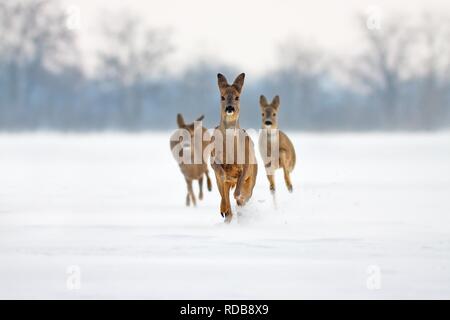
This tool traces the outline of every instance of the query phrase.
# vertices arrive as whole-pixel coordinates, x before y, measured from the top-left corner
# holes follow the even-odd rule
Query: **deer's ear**
[[[204,115],[201,115],[200,117],[195,120],[197,121],[202,121],[204,119]]]
[[[261,107],[263,107],[267,106],[268,103],[266,97],[264,95],[260,95],[260,99],[259,102]]]
[[[227,88],[229,86],[227,80],[223,74],[219,73],[217,75],[218,81],[218,85],[220,90]]]
[[[238,75],[234,81],[233,85],[239,92],[239,94],[242,90],[242,89],[244,82],[245,77],[245,73],[240,73],[242,74]]]
[[[271,106],[277,109],[279,108],[280,104],[280,99],[279,95],[276,95],[273,99],[271,103]]]
[[[183,116],[181,114],[177,114],[177,123],[179,127],[180,128],[186,127],[185,126],[185,124]]]

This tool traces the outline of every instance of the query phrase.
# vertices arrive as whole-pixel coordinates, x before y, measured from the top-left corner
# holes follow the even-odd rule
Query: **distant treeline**
[[[211,127],[219,122],[219,98],[216,75],[220,71],[232,80],[241,70],[207,61],[194,63],[180,76],[166,76],[167,57],[174,51],[170,34],[162,30],[145,28],[138,17],[126,15],[105,27],[99,26],[104,35],[108,50],[98,51],[98,68],[88,76],[84,71],[82,55],[77,47],[76,33],[67,28],[67,14],[56,1],[22,0],[3,0],[0,4],[0,130],[128,130],[169,129],[174,127],[176,113],[182,112],[188,122],[201,114],[205,115],[206,125]],[[358,21],[363,41],[355,45],[354,56],[337,58],[319,48],[304,44],[298,39],[289,39],[279,50],[279,68],[258,78],[248,72],[241,103],[241,125],[258,128],[260,124],[259,97],[262,93],[269,97],[279,94],[281,98],[280,124],[285,128],[304,130],[433,130],[450,127],[450,37],[448,20],[429,13],[412,21],[405,19],[384,19],[380,29],[370,28],[363,17]]]

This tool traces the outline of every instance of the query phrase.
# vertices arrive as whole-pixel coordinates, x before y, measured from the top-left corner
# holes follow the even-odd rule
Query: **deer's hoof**
[[[232,216],[231,210],[226,210],[228,211],[221,211],[221,216],[226,220],[223,220],[227,223],[231,222]]]
[[[243,200],[243,197],[241,197],[237,199],[236,200],[238,206],[242,206],[245,205],[246,202],[244,198]]]
[[[238,205],[241,206],[245,204],[245,198],[239,193],[234,193],[234,197]]]
[[[230,223],[232,219],[232,215],[230,214],[229,214],[225,216],[224,222],[228,224]]]
[[[292,185],[290,185],[287,187],[289,192],[292,193],[293,192],[293,188]]]

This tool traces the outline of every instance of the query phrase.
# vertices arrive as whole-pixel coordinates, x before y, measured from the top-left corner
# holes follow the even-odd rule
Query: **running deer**
[[[260,106],[262,114],[262,129],[259,138],[259,147],[260,153],[265,165],[266,173],[270,185],[270,189],[273,194],[275,191],[275,183],[274,178],[275,170],[282,168],[284,173],[284,177],[287,188],[291,193],[293,190],[290,175],[295,166],[296,160],[296,156],[294,147],[292,143],[285,133],[278,129],[278,113],[280,106],[280,99],[278,95],[274,97],[271,103],[269,104],[265,96],[261,94],[260,99]]]
[[[198,180],[199,188],[199,199],[203,200],[203,180],[205,175],[208,191],[212,191],[212,186],[208,171],[207,159],[205,159],[206,153],[204,152],[210,139],[207,129],[200,124],[204,117],[203,115],[197,119],[195,123],[186,124],[181,114],[177,114],[177,122],[179,129],[170,137],[170,146],[173,156],[177,161],[186,181],[188,192],[186,198],[186,205],[189,206],[192,200],[193,205],[196,206],[196,199],[193,190],[192,184],[193,180]]]
[[[220,112],[221,118],[219,126],[215,128],[212,142],[211,159],[211,165],[215,173],[218,188],[221,196],[220,213],[227,223],[231,221],[233,216],[230,201],[230,189],[235,188],[233,196],[238,206],[243,206],[251,198],[257,175],[257,164],[254,151],[254,146],[252,141],[248,134],[239,126],[240,98],[244,82],[245,74],[240,74],[230,86],[227,81],[224,75],[218,73],[218,85],[220,93]]]

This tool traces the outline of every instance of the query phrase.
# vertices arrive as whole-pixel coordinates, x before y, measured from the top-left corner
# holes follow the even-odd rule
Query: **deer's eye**
[[[235,100],[238,101],[239,99],[238,95],[237,97],[236,95]]]
[[[221,96],[221,100],[224,101],[225,101],[225,97],[223,96]]]
[[[265,113],[262,113],[263,118],[265,115]]]
[[[276,115],[276,113],[273,113],[274,118]]]

